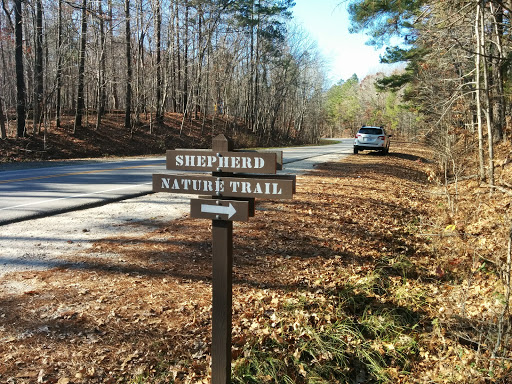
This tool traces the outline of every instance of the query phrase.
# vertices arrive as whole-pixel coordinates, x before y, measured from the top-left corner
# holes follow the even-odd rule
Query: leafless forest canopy
[[[293,0],[58,0],[3,0],[0,15],[0,117],[2,138],[31,135],[49,127],[61,127],[63,116],[72,117],[73,133],[94,118],[96,129],[101,130],[103,116],[113,112],[121,116],[124,129],[133,129],[143,119],[152,126],[163,121],[166,113],[177,113],[185,119],[199,121],[220,116],[235,129],[242,127],[262,138],[313,142],[323,135],[346,135],[362,124],[385,125],[397,135],[411,139],[425,139],[436,148],[439,159],[449,173],[458,173],[457,160],[474,151],[479,155],[479,176],[493,182],[494,144],[510,141],[510,61],[512,44],[509,31],[511,6],[509,1],[424,1],[394,2],[366,0],[343,2],[338,6],[348,6],[352,31],[367,33],[370,45],[389,46],[381,61],[385,63],[403,63],[394,73],[372,75],[360,80],[355,76],[328,87],[327,66],[314,41],[293,21]]]
[[[294,138],[311,140],[319,136],[322,121],[320,117],[325,77],[318,52],[313,43],[290,23],[291,1],[124,0],[16,1],[2,0],[3,9],[0,16],[0,61],[2,121],[5,130],[5,115],[13,121],[16,115],[16,132],[4,132],[1,136],[22,136],[38,132],[49,124],[61,125],[62,115],[74,116],[74,131],[81,129],[84,116],[95,115],[97,128],[101,129],[101,116],[114,111],[124,115],[124,127],[129,129],[139,122],[140,116],[150,116],[157,124],[168,112],[184,114],[188,119],[199,119],[214,115],[221,116],[234,123],[238,121],[260,137]]]

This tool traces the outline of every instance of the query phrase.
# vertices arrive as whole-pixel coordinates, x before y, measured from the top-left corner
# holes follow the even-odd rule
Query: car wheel
[[[354,154],[358,154],[359,150],[358,147],[354,146],[353,151]]]

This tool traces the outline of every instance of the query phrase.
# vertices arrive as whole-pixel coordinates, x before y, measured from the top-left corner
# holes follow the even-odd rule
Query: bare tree
[[[126,65],[126,83],[125,106],[125,122],[124,124],[127,129],[131,128],[131,114],[132,92],[132,76],[131,37],[130,12],[130,0],[125,0],[125,49],[126,57],[125,55]]]
[[[188,0],[184,0],[185,4],[184,32],[184,36],[183,47],[184,50],[183,55],[183,66],[184,70],[183,75],[183,103],[182,110],[185,119],[188,115],[189,111],[189,57],[189,13],[190,9]]]
[[[482,112],[481,89],[481,63],[483,54],[482,49],[482,37],[483,31],[481,31],[481,27],[482,9],[480,0],[476,0],[475,25],[475,42],[476,46],[475,65],[475,70],[476,76],[475,80],[476,90],[475,89],[476,99],[477,127],[478,131],[479,157],[479,168],[480,180],[485,180],[484,149],[484,140],[483,131]]]
[[[108,0],[71,2],[63,0],[54,3],[34,0],[34,21],[19,31],[27,35],[19,51],[18,63],[30,65],[17,71],[26,78],[30,95],[22,97],[34,108],[34,129],[42,123],[42,110],[55,114],[57,127],[63,125],[64,114],[74,111],[74,132],[81,127],[89,111],[96,110],[96,129],[100,128],[106,110],[124,109],[125,126],[131,128],[142,110],[147,112],[149,103],[159,122],[166,111],[179,112],[191,119],[202,119],[204,125],[208,116],[222,116],[224,128],[233,132],[242,129],[238,122],[245,120],[252,131],[267,138],[301,134],[308,129],[306,123],[311,99],[305,96],[313,84],[300,76],[300,53],[290,53],[286,38],[286,10],[292,2],[272,0],[241,0],[225,2],[211,2],[204,0],[134,1],[126,0],[121,3]],[[7,39],[0,41],[2,88],[7,111],[15,105],[15,91],[25,89],[14,85],[15,50],[3,50],[12,43]],[[296,108],[291,99],[296,97],[300,99],[302,118],[298,120],[298,130],[294,129]],[[7,9],[8,0],[2,0],[6,21],[13,13]],[[136,36],[137,50],[131,45]],[[11,23],[14,38],[15,23]],[[47,78],[54,75],[54,82]],[[35,49],[27,45],[33,42]],[[20,124],[25,120],[18,118]]]
[[[161,53],[162,48],[161,45],[161,34],[162,22],[161,7],[160,0],[155,0],[154,8],[155,12],[155,26],[156,48],[156,59],[155,63],[156,69],[156,89],[155,93],[156,101],[156,118],[158,123],[162,123],[163,119],[162,87],[162,77],[161,72],[162,68]]]
[[[488,157],[489,161],[488,168],[488,183],[492,186],[494,186],[494,157],[493,128],[492,113],[491,111],[492,107],[491,92],[489,79],[489,75],[487,55],[485,49],[486,44],[485,35],[484,15],[485,7],[481,7],[480,28],[480,39],[477,40],[481,45],[479,52],[483,64],[482,69],[484,81],[483,86],[485,91],[486,101],[484,112],[486,117],[486,121],[488,137]],[[490,191],[492,192],[492,187]]]
[[[5,118],[3,108],[3,101],[1,97],[0,98],[0,137],[2,140],[7,138],[6,127],[5,122]]]
[[[108,24],[109,49],[110,57],[110,67],[109,80],[112,103],[112,109],[119,109],[119,94],[117,84],[118,75],[116,67],[117,61],[114,59],[116,58],[114,32],[114,17],[112,0],[108,0],[108,18],[107,16]]]
[[[82,0],[81,13],[81,29],[80,52],[78,74],[77,99],[77,103],[75,116],[75,120],[73,132],[75,134],[77,130],[82,128],[82,123],[83,115],[85,108],[84,83],[85,81],[85,59],[86,53],[87,31],[87,0]]]
[[[22,9],[22,0],[15,0],[14,6],[15,20],[15,46],[16,44],[15,52],[16,74],[17,96],[16,106],[17,116],[17,137],[23,137],[25,133],[26,115],[26,98],[25,79],[23,59],[23,32]]]
[[[99,32],[98,40],[99,58],[99,63],[97,73],[97,113],[96,130],[100,129],[102,116],[103,116],[105,112],[106,94],[106,83],[105,79],[106,67],[106,57],[105,46],[106,44],[104,15],[102,5],[102,0],[98,1]]]
[[[35,55],[34,76],[35,80],[34,97],[34,107],[33,130],[34,134],[40,131],[40,126],[42,119],[44,87],[43,46],[43,23],[42,0],[35,0],[36,10],[36,19],[35,42]]]
[[[63,61],[62,57],[63,35],[63,0],[58,0],[58,14],[57,47],[56,80],[56,104],[55,108],[56,112],[56,126],[61,128],[61,113],[62,91],[62,66]]]

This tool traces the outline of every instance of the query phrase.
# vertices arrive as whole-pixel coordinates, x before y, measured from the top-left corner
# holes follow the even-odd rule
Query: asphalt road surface
[[[152,173],[172,173],[176,171],[166,171],[163,158],[146,158],[121,161],[76,161],[53,163],[45,163],[46,167],[26,168],[27,164],[10,165],[7,171],[5,165],[0,166],[0,245],[0,291],[16,292],[30,290],[26,281],[10,281],[3,277],[12,272],[47,269],[74,262],[76,257],[89,258],[119,258],[114,254],[94,254],[90,251],[93,244],[102,239],[114,236],[118,239],[137,237],[170,221],[190,214],[190,195],[163,193],[151,193]],[[352,152],[352,140],[344,139],[343,143],[330,146],[285,149],[284,159],[285,165],[284,173],[300,175],[312,169],[316,164],[337,160]],[[300,182],[297,187],[300,191]]]
[[[151,193],[152,174],[161,173],[177,173],[165,170],[165,161],[164,157],[150,158],[133,158],[114,161],[99,160],[59,162],[57,166],[53,162],[41,163],[36,167],[22,168],[17,165],[3,165],[0,169],[0,225],[8,224],[106,204],[145,195]],[[352,149],[352,140],[346,139],[337,144],[326,146],[314,146],[276,149],[283,150],[284,170],[279,173],[295,174],[312,167],[317,163],[348,154]]]

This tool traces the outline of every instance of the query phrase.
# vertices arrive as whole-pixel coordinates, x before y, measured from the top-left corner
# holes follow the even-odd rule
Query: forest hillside
[[[91,125],[86,125],[78,132],[72,134],[72,121],[64,119],[61,129],[53,127],[39,134],[20,138],[10,137],[4,140],[0,140],[0,163],[107,157],[126,156],[164,155],[167,149],[184,148],[210,148],[213,137],[220,133],[226,134],[232,137],[237,148],[286,145],[301,142],[282,138],[270,139],[261,137],[246,129],[241,121],[239,124],[223,117],[210,116],[198,119],[189,119],[180,114],[165,114],[162,122],[158,124],[141,118],[138,126],[128,130],[124,128],[122,114],[105,114],[100,130]]]

